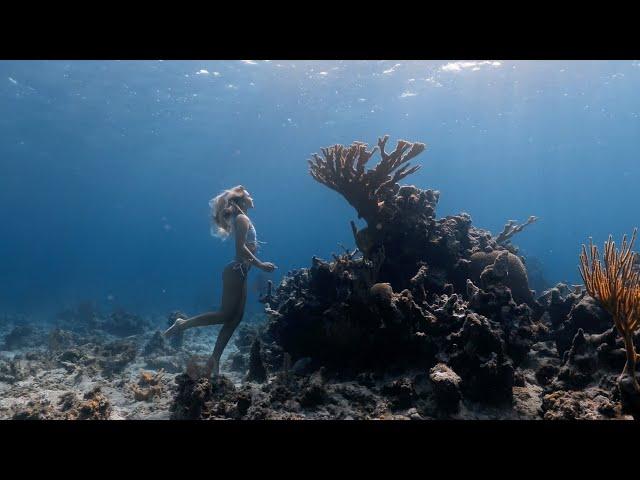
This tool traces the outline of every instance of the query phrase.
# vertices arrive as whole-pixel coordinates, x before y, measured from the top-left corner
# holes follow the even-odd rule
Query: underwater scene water
[[[634,198],[640,176],[640,61],[391,60],[0,61],[0,321],[6,340],[0,363],[0,418],[628,418],[639,400],[617,383],[619,374],[632,369],[625,361],[628,342],[601,298],[582,287],[578,254],[591,236],[600,250],[611,233],[617,244],[640,223]],[[244,185],[256,204],[248,213],[262,243],[255,256],[278,266],[272,274],[253,267],[248,275],[245,314],[222,358],[221,375],[205,381],[194,373],[196,354],[202,364],[211,352],[221,327],[194,329],[178,341],[160,335],[175,319],[221,308],[222,271],[235,255],[235,242],[212,237],[209,200],[227,188]],[[387,134],[386,153],[393,153],[399,140],[410,142],[397,161],[422,142],[427,147],[408,163],[422,167],[396,183],[418,187],[407,191],[387,185],[369,191],[371,213],[361,217],[346,193],[310,176],[308,159],[325,147],[365,142],[372,149]],[[505,242],[496,241],[509,219],[522,226],[531,215],[537,219]],[[471,273],[473,264],[473,253],[496,254]],[[377,336],[381,324],[389,334],[364,348],[357,342]],[[526,270],[524,287],[501,279],[502,267],[511,280]],[[350,221],[369,236],[357,246]],[[414,224],[428,247],[415,246]],[[197,389],[207,392],[201,404],[193,400]],[[378,257],[375,275],[363,271]],[[378,155],[365,165],[370,170],[381,160]],[[395,358],[396,350],[404,350],[411,358]],[[396,236],[375,237],[375,228]],[[372,358],[386,358],[383,369]],[[355,146],[351,158],[363,158]],[[111,321],[127,327],[105,327]]]

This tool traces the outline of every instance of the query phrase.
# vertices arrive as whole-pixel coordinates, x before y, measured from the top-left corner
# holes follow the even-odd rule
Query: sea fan
[[[638,358],[633,341],[633,333],[639,328],[640,302],[640,272],[635,266],[638,254],[632,251],[637,235],[637,228],[635,228],[629,243],[625,234],[619,252],[616,248],[611,234],[605,243],[603,259],[601,260],[597,247],[590,241],[588,253],[587,247],[583,244],[580,259],[580,271],[588,293],[600,302],[605,309],[611,314],[616,327],[623,339],[625,346],[627,358],[623,373],[631,376],[634,388],[640,391],[638,383],[635,377],[635,368]]]

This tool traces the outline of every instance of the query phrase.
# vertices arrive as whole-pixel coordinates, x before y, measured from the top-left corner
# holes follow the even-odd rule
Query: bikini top
[[[259,243],[266,243],[257,241],[257,236],[255,228],[252,222],[250,220],[249,227],[246,235],[245,244],[253,244],[257,248]],[[231,230],[235,235],[235,222],[237,217],[236,215],[231,223]]]
[[[254,226],[252,222],[250,222],[248,230],[246,236],[245,243],[257,245],[258,244],[256,231]]]

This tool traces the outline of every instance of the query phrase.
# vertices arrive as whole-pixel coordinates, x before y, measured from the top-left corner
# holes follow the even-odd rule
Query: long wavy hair
[[[225,239],[231,234],[233,228],[232,223],[232,219],[236,213],[244,213],[241,205],[246,193],[246,189],[241,185],[225,190],[208,202],[211,209],[211,234],[220,238]]]

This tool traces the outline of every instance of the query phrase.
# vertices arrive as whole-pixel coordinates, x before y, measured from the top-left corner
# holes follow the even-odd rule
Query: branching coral
[[[623,338],[627,356],[626,364],[623,371],[623,375],[627,374],[631,377],[635,390],[640,392],[640,388],[635,377],[635,367],[639,357],[636,353],[633,341],[633,334],[640,324],[638,320],[640,313],[640,271],[634,267],[637,255],[632,249],[637,235],[637,227],[633,232],[630,242],[624,235],[620,251],[616,249],[611,234],[605,243],[602,262],[597,248],[590,240],[589,253],[583,244],[580,259],[580,271],[588,293],[599,301],[608,312],[612,315],[615,326]]]
[[[509,240],[516,234],[522,231],[524,228],[533,223],[539,219],[535,216],[530,216],[524,224],[518,225],[515,220],[509,220],[505,225],[502,232],[497,236],[495,240],[498,245],[503,244]]]
[[[366,144],[361,142],[355,142],[348,147],[337,145],[322,149],[323,158],[316,154],[309,161],[310,173],[314,179],[341,194],[358,212],[360,218],[364,218],[369,225],[375,225],[389,195],[395,193],[394,188],[398,181],[418,170],[420,165],[410,166],[407,162],[421,153],[425,148],[424,143],[412,143],[399,139],[395,150],[390,153],[385,153],[385,144],[390,136],[386,135],[378,140],[378,146],[369,151]],[[365,171],[365,165],[379,148],[382,160],[372,169]]]

